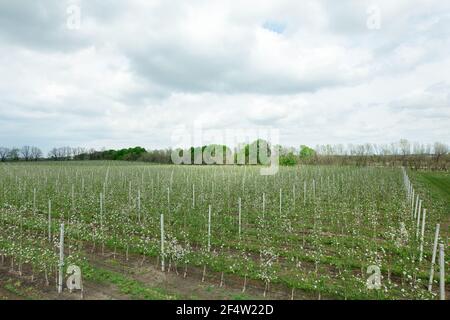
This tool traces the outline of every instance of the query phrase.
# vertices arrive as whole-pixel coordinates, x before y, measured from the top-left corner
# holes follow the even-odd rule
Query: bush
[[[293,166],[297,165],[298,161],[298,159],[292,152],[285,155],[280,156],[280,162],[279,160],[280,165],[285,166]]]

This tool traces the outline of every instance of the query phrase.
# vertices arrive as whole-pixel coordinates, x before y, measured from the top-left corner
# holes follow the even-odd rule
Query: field
[[[411,176],[413,181],[422,192],[424,197],[427,197],[429,201],[440,207],[438,212],[441,212],[449,218],[450,214],[450,173],[422,172],[413,172]]]
[[[436,299],[438,294],[438,270],[436,274],[432,294],[427,289],[436,222],[442,224],[441,241],[448,243],[449,175],[407,172],[427,211],[424,232],[422,257],[420,251],[421,239],[417,222],[413,215],[414,207],[408,195],[402,168],[340,166],[307,166],[283,168],[275,176],[261,176],[256,166],[168,166],[109,162],[44,162],[33,164],[0,164],[0,297],[7,299],[80,299],[79,292],[57,294],[60,222],[65,223],[65,266],[75,264],[82,269],[85,299]],[[382,276],[380,289],[368,289],[368,266],[379,266]]]

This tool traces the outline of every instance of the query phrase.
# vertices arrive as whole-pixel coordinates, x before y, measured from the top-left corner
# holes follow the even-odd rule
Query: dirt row
[[[176,271],[173,265],[170,272],[161,272],[157,258],[147,258],[143,263],[141,255],[129,255],[128,260],[122,255],[105,250],[103,255],[101,250],[87,250],[86,254],[89,264],[100,269],[119,273],[130,279],[137,281],[143,286],[151,288],[158,288],[181,299],[223,300],[242,299],[292,299],[292,293],[290,289],[275,285],[269,287],[264,297],[265,286],[263,282],[248,279],[246,283],[246,291],[242,292],[244,279],[237,276],[225,275],[207,270],[203,274],[203,268],[191,267],[178,267]],[[51,285],[47,285],[42,277],[31,278],[31,270],[26,266],[22,266],[22,275],[10,269],[9,259],[5,259],[4,265],[0,265],[0,299],[16,300],[27,299],[56,300],[78,300],[82,298],[80,292],[71,293],[66,290],[61,294],[57,293],[55,279],[49,279]],[[83,279],[84,293],[83,299],[90,300],[126,300],[134,298],[124,293],[113,283],[99,283]],[[300,292],[294,292],[294,299],[317,299],[315,295],[307,296]],[[186,278],[183,274],[187,271]]]
[[[174,265],[171,266],[171,272],[167,271],[168,264],[166,262],[166,272],[161,271],[158,258],[146,258],[143,263],[141,255],[130,254],[127,261],[124,255],[115,254],[115,259],[113,252],[105,251],[103,256],[99,247],[93,253],[89,250],[88,258],[91,265],[112,271],[121,273],[129,277],[152,287],[158,287],[163,289],[169,293],[175,293],[179,298],[186,299],[201,299],[210,300],[237,299],[241,298],[250,299],[277,299],[284,300],[292,298],[292,290],[280,285],[271,285],[264,298],[265,285],[264,282],[247,278],[245,291],[243,294],[244,278],[235,275],[223,274],[206,269],[205,274],[203,268],[189,266],[185,270],[185,266],[179,266],[175,269]],[[294,299],[317,299],[317,295],[304,295],[299,291],[294,293]],[[186,270],[186,277],[184,275]]]
[[[40,277],[30,278],[31,271],[27,266],[23,266],[22,276],[16,271],[11,270],[7,263],[9,259],[6,259],[4,264],[0,266],[0,299],[7,300],[22,300],[26,299],[49,300],[82,300],[81,292],[75,292],[71,293],[66,289],[60,294],[57,293],[57,289],[54,281],[47,285],[44,279]],[[125,295],[120,293],[119,289],[113,285],[101,284],[85,280],[83,283],[84,288],[83,299],[90,300],[125,300],[129,298]]]

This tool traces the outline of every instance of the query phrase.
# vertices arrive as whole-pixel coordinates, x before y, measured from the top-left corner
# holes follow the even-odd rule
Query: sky
[[[0,0],[0,146],[36,145],[47,151],[52,147],[66,146],[96,148],[119,148],[139,145],[150,149],[172,147],[180,142],[174,133],[181,128],[190,133],[197,127],[221,133],[227,130],[277,130],[281,144],[291,146],[324,144],[389,143],[403,138],[424,143],[450,142],[450,2],[441,0],[355,1],[244,0],[234,1],[78,0]]]

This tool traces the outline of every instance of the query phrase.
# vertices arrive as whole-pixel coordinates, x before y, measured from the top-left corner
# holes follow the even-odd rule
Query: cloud
[[[367,9],[371,1],[235,1],[124,1],[76,0],[65,1],[0,1],[0,51],[5,54],[0,55],[0,145],[35,144],[47,149],[55,145],[67,144],[97,147],[119,147],[133,145],[152,147],[171,146],[171,134],[178,124],[202,123],[207,128],[242,128],[269,126],[280,128],[284,144],[292,145],[325,143],[390,142],[402,137],[423,142],[450,141],[449,89],[450,77],[444,70],[450,70],[450,4],[442,1],[377,1],[381,15],[380,30],[367,29]],[[78,5],[81,10],[81,29],[67,29],[68,5]]]

